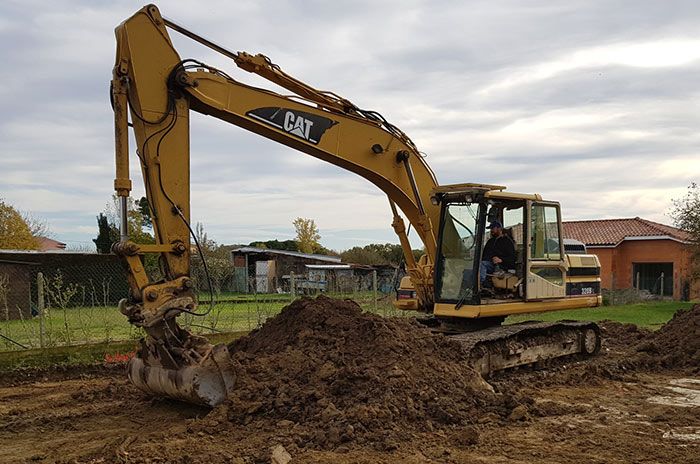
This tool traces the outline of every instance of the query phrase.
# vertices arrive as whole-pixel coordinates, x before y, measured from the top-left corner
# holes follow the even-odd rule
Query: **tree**
[[[137,205],[138,210],[142,217],[142,222],[143,226],[148,228],[152,228],[152,221],[150,213],[150,208],[148,200],[146,197],[142,197],[134,203]]]
[[[205,255],[212,252],[217,246],[216,242],[209,239],[207,234],[204,229],[204,225],[200,222],[195,223],[195,229],[194,231],[196,239],[203,252]]]
[[[322,245],[318,245],[314,250],[313,253],[317,254],[334,256],[338,256],[338,258],[340,254],[337,251],[330,249],[327,248]]]
[[[673,206],[671,211],[671,215],[676,226],[690,235],[693,243],[692,266],[692,275],[693,279],[700,279],[700,186],[693,182],[688,188],[685,196],[681,198],[673,200]]]
[[[370,249],[367,247],[361,247],[357,246],[341,252],[341,258],[343,262],[357,264],[371,265],[388,264],[385,258],[375,250]]]
[[[390,264],[397,267],[404,259],[403,251],[400,245],[396,244],[384,243],[386,244],[370,244],[363,247],[354,247],[339,254],[344,262],[359,264],[374,265]],[[412,250],[416,262],[422,253],[420,250]]]
[[[107,204],[103,213],[98,216],[98,237],[93,240],[99,253],[109,253],[111,249],[111,244],[120,239],[120,230],[119,226],[120,220],[120,200],[118,196],[114,194],[112,196],[112,202]],[[139,207],[138,202],[134,201],[131,197],[127,197],[127,219],[129,238],[132,242],[140,244],[154,244],[155,240],[152,234],[144,229],[144,218]],[[162,278],[158,256],[154,254],[145,254],[143,260],[145,269],[154,281]],[[106,221],[107,227],[104,226]]]
[[[27,250],[38,249],[38,242],[33,235],[30,227],[22,216],[14,207],[0,199],[0,249],[12,249]]]
[[[296,239],[299,251],[305,253],[312,253],[320,249],[320,244],[319,242],[321,238],[319,231],[313,219],[302,218],[300,217],[292,221],[297,234]]]
[[[152,234],[143,228],[150,227],[146,222],[145,217],[148,217],[150,223],[150,217],[147,213],[144,218],[140,202],[146,198],[137,201],[130,197],[127,197],[127,221],[130,240],[135,243],[144,244],[154,244],[155,240]],[[117,241],[119,236],[120,212],[120,199],[116,194],[112,194],[112,202],[106,205],[104,212],[110,226],[116,233]]]
[[[195,235],[200,246],[202,257],[198,252],[192,255],[192,267],[191,274],[195,282],[196,288],[200,291],[208,291],[211,283],[211,290],[218,295],[227,285],[233,279],[234,271],[230,256],[230,252],[232,247],[218,244],[213,240],[209,239],[203,224],[198,222],[195,226]],[[205,273],[203,259],[206,264],[206,271]]]
[[[37,238],[40,237],[50,237],[52,234],[49,227],[48,223],[44,220],[36,217],[29,213],[23,213],[22,216],[24,220],[28,226],[33,237]]]
[[[258,241],[252,242],[247,246],[259,248],[280,250],[293,251],[299,251],[298,246],[298,242],[294,240],[287,240],[281,241],[274,239],[275,240],[262,241]]]
[[[97,216],[98,230],[98,235],[96,239],[93,239],[98,253],[107,254],[111,252],[111,245],[119,239],[119,234],[116,228],[110,225],[108,221],[107,216],[102,213]]]

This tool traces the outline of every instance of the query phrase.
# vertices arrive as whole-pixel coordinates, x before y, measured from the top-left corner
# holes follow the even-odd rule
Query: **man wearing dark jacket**
[[[497,265],[504,270],[515,269],[515,247],[512,239],[504,234],[502,224],[498,221],[494,221],[486,228],[491,230],[491,237],[487,242],[483,250],[480,266],[480,279],[482,288],[486,285],[487,274],[494,274]]]

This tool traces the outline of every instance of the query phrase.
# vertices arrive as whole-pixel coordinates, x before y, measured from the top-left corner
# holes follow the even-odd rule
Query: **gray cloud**
[[[218,0],[193,8],[190,2],[160,2],[166,16],[231,49],[265,53],[292,74],[317,87],[335,91],[363,107],[379,110],[414,138],[442,183],[489,182],[506,184],[514,191],[535,191],[562,202],[567,219],[638,215],[663,222],[672,197],[682,196],[685,186],[700,175],[698,123],[700,57],[693,50],[699,42],[700,5],[693,1],[528,2],[456,1],[358,2]],[[94,217],[110,199],[113,174],[112,118],[107,92],[114,56],[114,27],[143,5],[136,2],[56,1],[51,3],[8,1],[0,6],[0,52],[3,56],[0,126],[2,145],[0,195],[18,207],[49,219],[58,238],[70,243],[87,242],[94,236]],[[204,222],[211,237],[226,243],[293,236],[291,222],[296,216],[315,217],[327,246],[339,249],[374,241],[394,240],[385,196],[368,182],[344,171],[208,117],[192,115],[192,219]],[[260,78],[235,70],[229,61],[173,33],[173,41],[183,57],[196,57],[224,69],[244,82],[263,85]],[[132,164],[136,195],[141,195],[138,166]]]

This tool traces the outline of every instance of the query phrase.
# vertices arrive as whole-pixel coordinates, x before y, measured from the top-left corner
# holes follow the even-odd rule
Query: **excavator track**
[[[530,322],[502,326],[498,326],[476,331],[447,336],[463,345],[471,354],[471,365],[485,377],[495,372],[519,366],[534,365],[554,359],[575,356],[593,356],[599,352],[601,344],[600,330],[594,322],[561,321],[556,323]]]

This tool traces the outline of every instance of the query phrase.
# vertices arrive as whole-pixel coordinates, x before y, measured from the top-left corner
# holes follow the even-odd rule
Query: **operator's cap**
[[[493,221],[485,228],[489,229],[498,228],[503,228],[503,225],[498,221]]]

